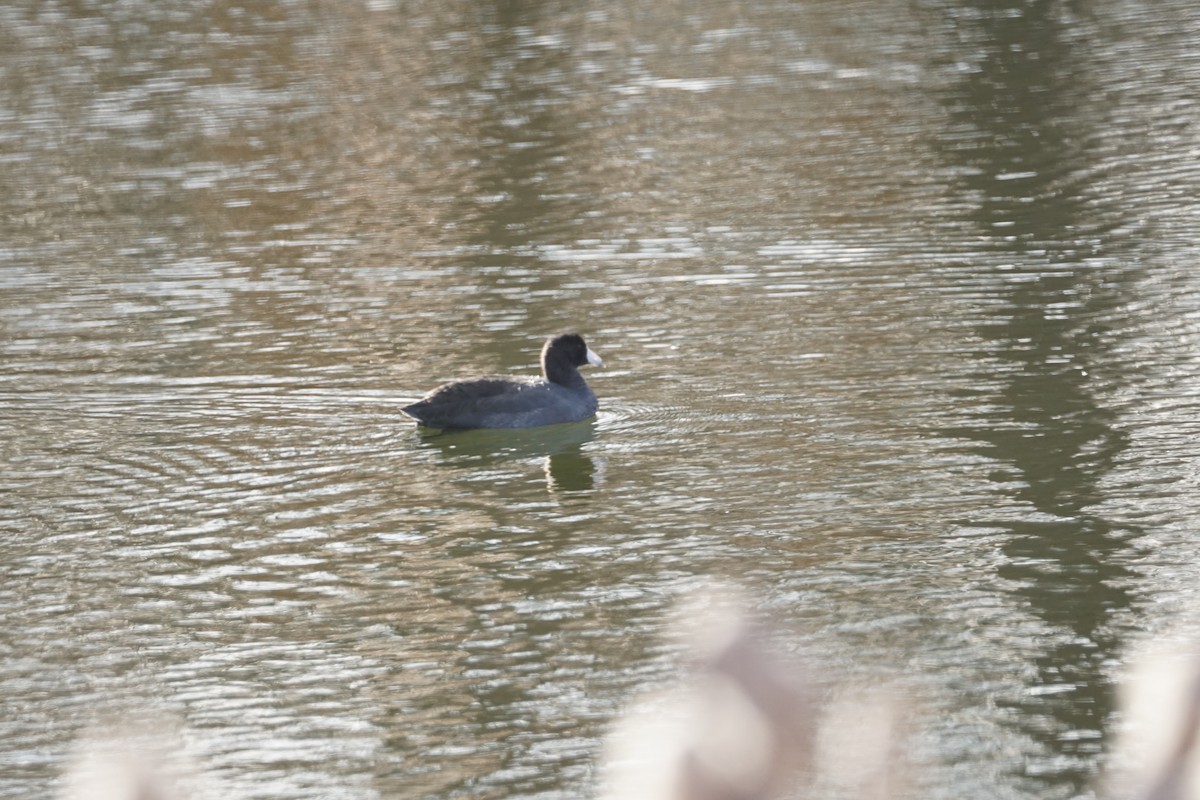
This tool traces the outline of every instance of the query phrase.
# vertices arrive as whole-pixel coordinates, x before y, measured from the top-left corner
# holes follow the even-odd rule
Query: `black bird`
[[[525,428],[584,420],[594,415],[598,408],[597,398],[577,368],[587,364],[599,366],[603,363],[577,333],[565,333],[548,339],[541,352],[542,378],[489,376],[443,384],[417,402],[402,408],[403,412],[414,418],[423,426],[442,429],[493,428]]]

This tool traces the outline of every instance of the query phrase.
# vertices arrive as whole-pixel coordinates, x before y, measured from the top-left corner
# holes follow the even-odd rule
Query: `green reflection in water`
[[[948,13],[964,48],[961,58],[975,64],[944,98],[951,114],[943,151],[964,177],[960,189],[971,198],[970,222],[981,229],[996,257],[989,291],[1002,300],[978,330],[983,342],[978,389],[964,394],[975,422],[950,433],[976,443],[970,449],[998,464],[992,479],[1023,513],[992,523],[1008,534],[1003,550],[1007,562],[998,570],[1022,605],[1046,625],[1046,638],[1028,644],[1036,676],[1019,697],[997,699],[1015,711],[1011,720],[1038,748],[1015,771],[1040,796],[1078,796],[1094,779],[1113,702],[1108,670],[1122,649],[1121,632],[1111,624],[1114,614],[1131,607],[1135,598],[1123,587],[1129,574],[1118,555],[1138,532],[1116,526],[1091,510],[1102,498],[1100,484],[1128,443],[1113,413],[1097,396],[1093,371],[1114,361],[1107,323],[1124,301],[1122,282],[1107,265],[1112,250],[1104,236],[1105,211],[1087,203],[1085,176],[1091,160],[1086,144],[1100,115],[1088,107],[1082,48],[1061,7],[1047,3],[977,3]]]

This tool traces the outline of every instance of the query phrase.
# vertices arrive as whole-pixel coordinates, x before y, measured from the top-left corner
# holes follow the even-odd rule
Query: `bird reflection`
[[[589,456],[576,449],[549,455],[545,462],[545,472],[548,486],[552,489],[568,492],[588,491],[603,483],[605,462]]]
[[[424,432],[420,434],[420,448],[435,451],[449,465],[461,467],[482,467],[506,462],[543,458],[548,487],[554,491],[574,492],[591,490],[603,482],[604,464],[584,451],[584,446],[596,438],[596,427],[594,419],[581,422],[546,426],[529,429],[483,429]]]

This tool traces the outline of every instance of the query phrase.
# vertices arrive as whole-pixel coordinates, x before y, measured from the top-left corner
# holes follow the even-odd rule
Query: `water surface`
[[[663,632],[674,600],[711,578],[745,584],[784,631],[783,644],[842,681],[892,682],[922,710],[915,746],[924,797],[1074,797],[1089,793],[1117,723],[1112,688],[1131,644],[1170,627],[1196,600],[1200,295],[1195,284],[1197,12],[1187,3],[1111,3],[473,4],[469,3],[257,4],[15,2],[0,8],[0,454],[0,654],[0,797],[50,798],[75,738],[114,715],[154,714],[180,721],[188,752],[225,798],[572,797],[593,793],[601,736],[634,692],[674,678],[681,654]],[[607,364],[587,374],[603,405],[595,421],[529,433],[420,436],[397,410],[437,382],[480,372],[531,372],[545,334],[578,328]]]

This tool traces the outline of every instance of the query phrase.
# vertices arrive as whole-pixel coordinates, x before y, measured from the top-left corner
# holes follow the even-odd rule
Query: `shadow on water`
[[[420,428],[420,445],[422,449],[436,451],[447,465],[461,467],[482,467],[506,462],[545,458],[544,468],[550,488],[563,491],[586,491],[595,488],[602,480],[602,465],[583,451],[584,446],[596,438],[595,419],[581,422],[513,430],[487,429],[434,431]]]
[[[1092,511],[1103,498],[1101,482],[1128,443],[1112,411],[1097,397],[1095,370],[1115,367],[1108,324],[1125,302],[1125,287],[1110,260],[1119,244],[1108,239],[1113,211],[1089,201],[1086,181],[1099,111],[1086,106],[1088,78],[1079,25],[1064,23],[1061,4],[1023,2],[973,3],[949,12],[961,49],[950,57],[973,66],[946,94],[950,125],[942,143],[945,156],[963,177],[958,189],[969,198],[969,222],[984,232],[985,267],[970,265],[970,281],[985,277],[989,292],[999,299],[977,331],[983,342],[973,388],[962,395],[970,423],[945,433],[974,442],[970,450],[998,465],[992,475],[999,491],[1025,511],[1018,518],[996,521],[993,526],[1006,533],[1000,577],[1046,631],[1045,638],[1029,643],[1037,678],[1017,697],[997,700],[1014,711],[1011,723],[1039,747],[1016,771],[1042,797],[1080,795],[1095,777],[1114,700],[1108,670],[1123,646],[1112,617],[1132,605],[1122,553],[1138,531],[1119,527]]]

